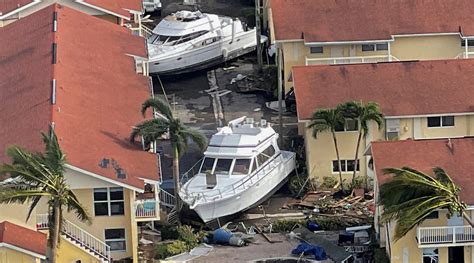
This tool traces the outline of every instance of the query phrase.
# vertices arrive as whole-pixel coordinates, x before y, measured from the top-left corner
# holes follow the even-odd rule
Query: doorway
[[[464,263],[464,247],[460,246],[462,247],[449,247],[448,252],[448,263]]]

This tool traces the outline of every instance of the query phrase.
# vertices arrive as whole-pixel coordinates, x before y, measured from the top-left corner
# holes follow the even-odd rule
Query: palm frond
[[[417,225],[418,225],[431,213],[440,209],[447,209],[450,216],[454,213],[458,213],[462,214],[467,206],[459,200],[459,189],[448,175],[440,168],[433,168],[434,177],[417,170],[407,167],[402,168],[387,168],[383,169],[384,173],[394,175],[389,181],[381,185],[379,196],[379,205],[383,205],[382,221],[396,220],[396,225],[394,239],[397,240],[404,236]]]
[[[208,142],[207,138],[205,136],[201,131],[193,129],[187,128],[185,128],[181,130],[181,135],[182,133],[183,137],[194,142],[198,146],[201,151],[203,151],[206,149]]]
[[[319,133],[326,131],[335,131],[336,127],[344,125],[344,118],[342,114],[339,109],[321,109],[314,112],[309,124],[308,128],[312,130],[312,134],[315,139]]]
[[[62,151],[59,145],[55,132],[53,131],[51,137],[44,133],[42,133],[43,141],[45,145],[45,154],[44,161],[47,165],[54,173],[59,174],[64,172],[64,166],[66,162],[66,156]]]
[[[86,208],[81,204],[77,198],[77,197],[70,189],[67,194],[67,198],[68,196],[66,203],[68,213],[69,212],[73,211],[76,215],[79,220],[84,222],[86,221],[90,223],[91,219]]]
[[[135,141],[137,137],[142,136],[146,145],[157,140],[161,139],[162,135],[168,132],[169,125],[169,121],[162,119],[153,119],[151,120],[146,120],[133,127],[130,137],[130,141],[133,142]]]
[[[150,98],[145,101],[142,105],[141,112],[144,117],[146,112],[150,107],[152,108],[157,112],[162,115],[169,121],[173,119],[173,115],[169,103],[157,97],[153,97],[155,98]]]
[[[23,203],[28,202],[35,199],[36,198],[46,196],[51,196],[51,194],[45,191],[39,190],[24,190],[8,189],[4,189],[0,188],[0,203]]]

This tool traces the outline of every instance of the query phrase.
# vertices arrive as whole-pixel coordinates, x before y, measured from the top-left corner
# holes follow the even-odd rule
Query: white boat
[[[252,119],[243,117],[229,123],[226,127],[220,129],[211,139],[208,147],[204,154],[204,158],[182,177],[184,183],[179,192],[180,198],[199,214],[204,222],[244,211],[259,204],[272,195],[287,181],[287,177],[295,168],[295,153],[280,150],[277,144],[278,135],[270,125],[263,119],[260,124],[254,124]]]
[[[166,17],[153,29],[152,34],[147,40],[148,45],[149,65],[149,69],[150,73],[161,74],[176,74],[189,72],[206,68],[216,65],[252,51],[256,49],[256,29],[251,29],[247,30],[243,24],[239,19],[211,14],[187,11],[180,11]],[[262,42],[266,41],[266,37],[262,36]]]

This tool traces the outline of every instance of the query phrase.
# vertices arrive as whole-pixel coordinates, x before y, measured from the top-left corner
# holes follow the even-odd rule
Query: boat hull
[[[295,168],[295,153],[285,152],[290,158],[279,163],[270,173],[266,175],[253,185],[238,194],[211,202],[201,203],[190,207],[201,217],[201,218],[205,223],[218,218],[235,214],[249,209],[263,202],[276,192],[286,181],[288,177]]]
[[[169,75],[174,75],[192,72],[205,69],[210,67],[215,66],[243,55],[251,52],[256,49],[255,30],[250,30],[252,31],[244,32],[236,37],[233,42],[230,37],[218,42],[214,43],[208,46],[192,50],[183,51],[178,54],[162,58],[149,58],[149,70],[150,74]]]

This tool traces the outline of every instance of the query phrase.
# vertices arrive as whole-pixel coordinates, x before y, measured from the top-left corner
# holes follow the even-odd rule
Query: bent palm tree
[[[12,160],[11,164],[2,164],[0,167],[0,174],[4,175],[8,175],[12,178],[11,182],[0,185],[0,203],[29,203],[29,208],[26,221],[28,221],[34,209],[42,198],[47,199],[48,211],[48,224],[49,228],[48,243],[49,248],[48,252],[49,262],[56,262],[57,250],[60,239],[60,234],[62,226],[64,208],[69,212],[74,212],[79,220],[91,222],[89,216],[86,210],[81,204],[66,182],[64,177],[66,158],[60,148],[54,132],[50,137],[42,133],[45,149],[45,153],[33,153],[19,147],[13,146],[7,149],[7,154]]]
[[[357,140],[356,147],[354,162],[354,166],[351,185],[354,187],[356,174],[358,163],[359,151],[361,139],[367,137],[369,130],[369,124],[372,120],[376,123],[379,129],[383,126],[383,115],[381,112],[378,104],[374,102],[368,102],[365,106],[362,102],[352,101],[341,105],[339,107],[344,116],[351,119],[358,120],[360,126]]]
[[[174,117],[168,103],[158,98],[150,98],[143,103],[141,111],[144,116],[146,112],[149,108],[153,108],[156,113],[156,117],[150,120],[145,120],[134,127],[130,136],[131,141],[134,142],[136,138],[140,136],[143,138],[143,142],[147,145],[161,139],[165,133],[169,133],[171,144],[173,151],[173,176],[175,188],[175,202],[176,208],[179,212],[179,189],[180,185],[179,180],[179,159],[186,150],[188,146],[188,141],[194,141],[203,152],[207,145],[207,139],[200,131],[196,130],[190,129],[183,125],[180,120]]]
[[[448,209],[448,216],[452,216],[455,213],[461,214],[472,227],[474,225],[466,211],[466,204],[461,201],[459,195],[460,189],[452,180],[448,174],[440,167],[433,168],[434,177],[408,167],[400,168],[387,168],[383,170],[385,174],[390,174],[394,177],[389,181],[381,185],[379,198],[380,196],[379,204],[383,206],[382,221],[385,222],[395,220],[396,224],[394,237],[395,241],[403,237],[413,228],[424,220],[431,213],[439,209]]]
[[[327,131],[331,132],[335,148],[338,164],[339,170],[338,168],[340,183],[341,190],[344,190],[342,178],[341,163],[338,146],[336,134],[335,132],[337,127],[340,127],[344,125],[344,118],[339,109],[321,109],[314,112],[309,124],[308,128],[312,129],[312,136],[316,139],[319,133]]]

